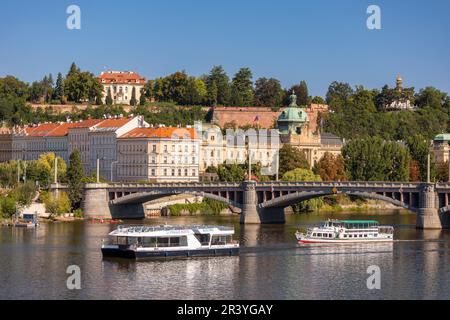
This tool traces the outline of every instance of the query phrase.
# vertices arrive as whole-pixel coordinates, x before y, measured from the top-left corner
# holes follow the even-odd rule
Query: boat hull
[[[190,250],[156,251],[152,251],[128,250],[113,248],[102,248],[103,257],[108,258],[123,258],[128,259],[141,260],[163,258],[180,258],[195,257],[218,256],[231,256],[239,254],[239,248],[234,248],[200,249]]]
[[[298,242],[300,244],[348,244],[369,243],[380,243],[393,242],[393,239],[372,239],[362,240],[364,239],[358,240],[329,240],[309,239],[299,239]]]

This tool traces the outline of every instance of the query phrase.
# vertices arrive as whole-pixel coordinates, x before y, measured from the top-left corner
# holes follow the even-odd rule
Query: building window
[[[172,176],[175,176],[175,169],[172,169]]]
[[[188,169],[185,169],[185,176],[188,176]]]
[[[182,170],[180,169],[178,169],[178,176],[182,176]]]
[[[164,176],[167,176],[167,169],[164,169]]]
[[[196,176],[196,171],[194,168],[192,171],[192,176]]]

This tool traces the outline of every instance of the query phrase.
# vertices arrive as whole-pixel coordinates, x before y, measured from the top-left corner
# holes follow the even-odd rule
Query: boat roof
[[[173,234],[186,232],[197,233],[234,233],[234,228],[232,227],[205,225],[178,226],[167,225],[155,226],[147,226],[143,225],[139,226],[128,226],[121,225],[117,229],[110,233],[110,235],[132,235],[136,236],[145,234],[146,236],[150,233],[158,235],[169,235]]]
[[[374,223],[379,223],[378,221],[372,220],[332,220],[331,222],[343,223],[350,224],[357,224]]]

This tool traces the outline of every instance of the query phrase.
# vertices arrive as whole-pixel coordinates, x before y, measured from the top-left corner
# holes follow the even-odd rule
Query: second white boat
[[[393,238],[394,228],[391,226],[381,226],[378,221],[368,220],[330,220],[321,223],[320,226],[308,229],[306,233],[296,232],[296,238],[300,244],[331,243],[355,243],[392,242]]]

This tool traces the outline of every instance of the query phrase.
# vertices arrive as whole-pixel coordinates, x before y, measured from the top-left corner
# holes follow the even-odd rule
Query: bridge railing
[[[397,188],[417,188],[421,183],[397,182],[356,182],[350,181],[352,182],[266,182],[258,183],[257,186],[262,187],[284,187],[288,186],[297,187],[374,187]]]

